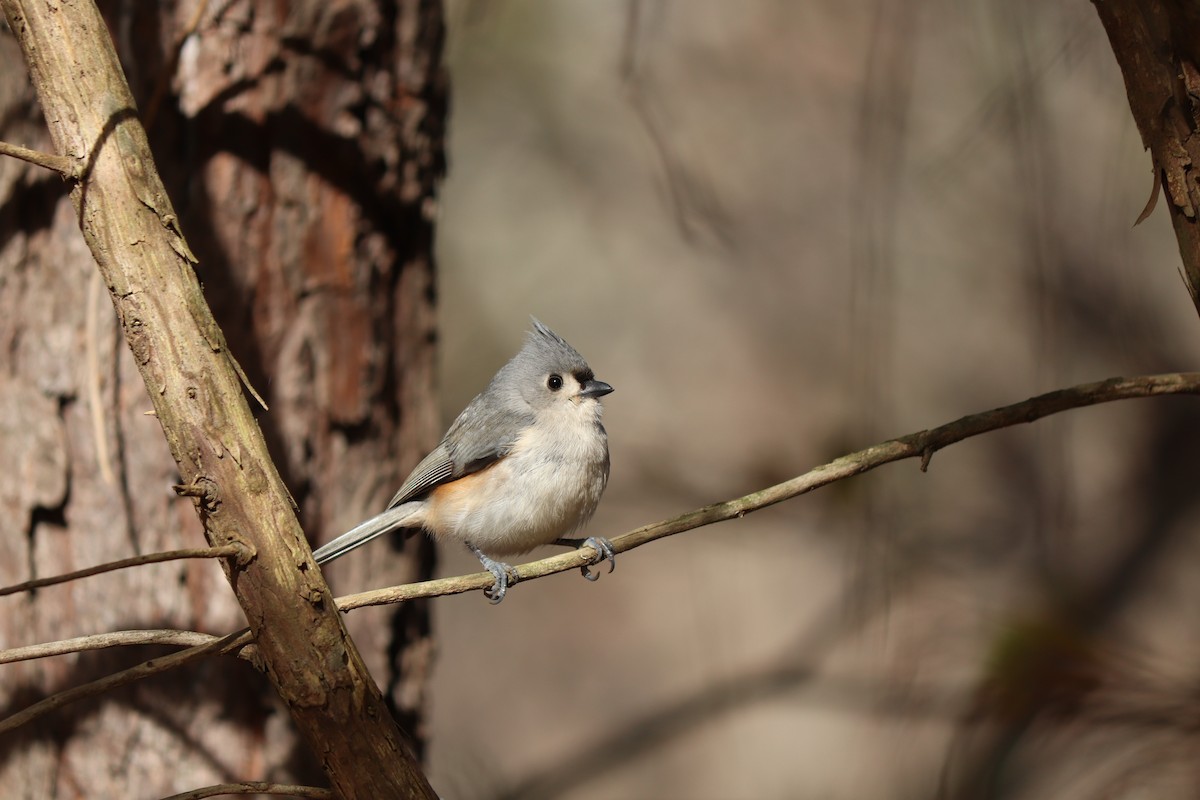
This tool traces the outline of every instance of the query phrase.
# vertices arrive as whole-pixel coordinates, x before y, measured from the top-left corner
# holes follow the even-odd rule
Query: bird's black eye
[[[563,387],[563,379],[561,375],[557,374],[551,374],[547,381],[548,388],[552,391],[557,391]]]

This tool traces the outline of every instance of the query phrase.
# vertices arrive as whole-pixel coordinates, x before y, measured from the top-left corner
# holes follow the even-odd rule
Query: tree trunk
[[[433,287],[430,208],[440,171],[445,89],[440,66],[441,24],[437,7],[416,3],[209,3],[113,3],[106,13],[169,192],[200,266],[196,269],[233,352],[272,408],[259,421],[308,532],[326,539],[380,507],[437,433],[432,399]],[[0,482],[0,581],[6,584],[144,552],[200,545],[203,541],[192,504],[169,491],[180,478],[111,309],[60,178],[11,159],[0,159],[0,441],[11,479]],[[241,664],[212,661],[59,713],[35,730],[1,743],[0,780],[6,797],[159,796],[211,783],[253,779],[325,781],[287,723],[266,681]],[[122,628],[174,627],[223,633],[245,624],[220,568],[210,562],[175,562],[95,577],[25,596],[0,598],[0,648]],[[390,623],[352,631],[375,677],[385,683],[406,730],[418,736],[430,646],[425,607],[405,605]],[[8,713],[39,697],[150,656],[143,650],[93,653],[3,667],[0,702]],[[0,37],[0,138],[51,151],[17,45],[6,30]],[[405,555],[348,560],[347,589],[413,578],[431,570],[431,552],[422,538]],[[197,13],[195,31],[173,57]]]

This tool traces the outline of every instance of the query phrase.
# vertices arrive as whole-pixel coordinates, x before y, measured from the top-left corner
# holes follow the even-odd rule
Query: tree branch
[[[1162,188],[1175,233],[1182,262],[1184,283],[1199,313],[1200,304],[1200,188],[1197,184],[1197,166],[1200,162],[1200,143],[1194,133],[1200,121],[1200,30],[1200,19],[1191,0],[1092,0],[1124,79],[1132,116],[1139,129],[1144,147],[1150,151],[1157,187],[1139,221],[1152,210],[1158,187]]]
[[[244,629],[197,647],[193,647],[156,659],[150,660],[97,680],[53,694],[0,721],[0,736],[42,716],[76,701],[99,695],[144,678],[182,666],[210,655],[220,655],[241,647],[253,641],[249,629]]]
[[[119,646],[170,645],[202,648],[218,640],[217,636],[192,631],[166,630],[135,630],[110,632],[4,650],[0,650],[0,664],[4,664]]]
[[[0,596],[32,591],[41,588],[112,571],[149,564],[185,559],[223,558],[228,557],[236,559],[241,566],[247,563],[253,556],[253,550],[240,542],[214,547],[185,549],[152,553],[98,565],[69,573],[32,580],[6,587],[0,587]]]
[[[372,797],[431,798],[435,796],[346,629],[306,543],[289,494],[272,461],[260,429],[244,397],[236,363],[206,301],[194,269],[197,264],[163,184],[105,22],[93,0],[49,4],[39,0],[0,0],[8,25],[19,43],[44,113],[54,149],[87,164],[71,193],[82,234],[99,268],[183,482],[201,491],[196,505],[210,546],[246,542],[256,554],[246,565],[222,564],[251,628],[266,672],[311,752],[344,800]],[[189,649],[166,657],[167,661],[197,656]],[[28,709],[4,722],[5,730],[18,724]],[[120,681],[135,680],[139,673],[126,671]],[[71,691],[53,698],[66,703]]]
[[[173,795],[162,800],[199,800],[210,797],[235,794],[259,794],[282,795],[307,798],[314,800],[331,800],[334,796],[331,790],[317,787],[259,782],[241,782],[243,783],[214,785]]]
[[[1014,404],[967,416],[929,430],[916,432],[841,457],[790,480],[732,500],[713,504],[668,520],[648,525],[612,539],[613,550],[619,554],[650,542],[699,527],[736,518],[891,462],[918,457],[925,472],[934,453],[949,445],[974,436],[1036,420],[1063,411],[1115,401],[1172,394],[1200,394],[1200,373],[1172,373],[1132,378],[1113,378],[1050,392]],[[461,593],[490,587],[495,579],[488,573],[482,572],[362,592],[341,597],[336,602],[343,612],[369,606],[398,603],[420,598]],[[595,556],[590,546],[515,567],[520,582],[589,565]]]
[[[917,432],[846,455],[783,483],[726,502],[713,504],[668,520],[644,526],[611,540],[615,552],[622,553],[664,537],[737,517],[898,460],[920,457],[922,470],[926,469],[933,454],[946,446],[977,435],[1034,421],[1062,411],[1121,400],[1176,394],[1200,394],[1200,373],[1170,373],[1132,378],[1114,378],[1051,392],[1014,404],[961,418],[929,430]],[[223,638],[231,644],[218,649],[206,643],[55,695],[34,705],[43,707],[32,714],[33,706],[0,722],[0,734],[70,702],[183,665],[205,655],[228,653],[253,641],[246,629]],[[406,602],[415,599],[455,594],[490,587],[495,579],[488,573],[483,572],[385,588],[344,596],[334,602],[343,613],[369,606]],[[521,582],[590,565],[596,554],[589,546],[515,567]],[[111,686],[105,682],[120,676],[127,676]]]
[[[56,172],[66,179],[77,180],[80,175],[80,169],[75,160],[67,157],[36,151],[20,146],[0,141],[0,155],[7,155]]]

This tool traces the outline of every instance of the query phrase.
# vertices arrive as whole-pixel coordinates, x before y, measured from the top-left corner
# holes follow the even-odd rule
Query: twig
[[[231,784],[222,784],[205,787],[173,795],[162,800],[199,800],[210,797],[234,794],[261,794],[282,795],[307,798],[314,800],[330,800],[334,796],[331,790],[317,787],[259,782],[242,782]]]
[[[116,570],[148,564],[183,559],[214,558],[234,557],[243,560],[250,554],[244,544],[228,544],[215,547],[185,549],[147,554],[95,566],[65,574],[36,579],[6,587],[0,587],[0,596],[15,594]]]
[[[998,429],[1031,422],[1061,411],[1114,401],[1171,394],[1200,394],[1200,373],[1171,373],[1131,378],[1114,378],[1051,392],[1018,403],[967,416],[930,430],[917,432],[846,455],[785,482],[733,500],[713,504],[666,521],[647,525],[611,540],[615,553],[622,553],[649,542],[709,524],[729,520],[806,493],[839,480],[857,475],[885,464],[909,458],[920,458],[923,472],[935,452],[958,441]],[[338,598],[338,607],[344,612],[368,606],[398,603],[420,598],[462,593],[491,586],[495,579],[488,573],[482,572],[362,592]],[[515,567],[520,582],[582,567],[594,559],[592,548],[581,549]]]
[[[106,486],[114,486],[115,479],[109,460],[107,437],[104,413],[99,361],[99,305],[102,301],[103,279],[98,271],[92,271],[85,308],[85,345],[87,373],[87,396],[96,450],[96,459],[101,477]]]
[[[0,155],[7,155],[59,173],[64,178],[74,180],[79,178],[79,168],[76,161],[70,158],[33,150],[20,146],[0,141]]]
[[[92,635],[4,650],[0,650],[0,664],[4,664],[91,650],[120,646],[153,645],[168,645],[194,647],[208,644],[218,640],[217,636],[197,632],[167,629],[163,630],[138,630],[118,631]]]
[[[923,470],[936,450],[975,435],[1039,419],[1066,410],[1120,400],[1172,394],[1200,394],[1200,373],[1172,373],[1134,378],[1115,378],[1047,393],[1022,402],[966,417],[933,429],[914,433],[844,456],[790,480],[734,500],[711,505],[666,521],[644,526],[612,540],[613,550],[619,554],[657,539],[746,514],[893,461],[920,457]],[[50,697],[0,722],[1,734],[65,704],[182,665],[207,654],[225,654],[252,641],[247,628],[210,645],[194,647]],[[460,593],[490,587],[495,579],[488,573],[482,572],[358,593],[337,599],[336,604],[344,612],[368,606],[398,603],[420,598]],[[596,554],[590,547],[517,566],[516,571],[521,582],[589,565]]]
[[[296,568],[307,553],[295,507],[268,449],[259,424],[247,404],[224,337],[206,301],[178,217],[166,191],[102,15],[94,2],[45,3],[40,0],[0,0],[5,16],[25,59],[52,139],[60,153],[88,154],[88,193],[75,195],[76,219],[119,312],[118,316],[183,483],[208,482],[221,497],[220,510],[199,508],[211,542],[246,541],[254,554],[244,570],[228,570],[226,577],[246,617],[269,632],[257,642],[264,670],[295,723],[294,727],[344,797],[436,797],[330,599],[320,572]],[[352,710],[354,725],[344,724]]]
[[[7,733],[46,714],[79,700],[99,695],[144,678],[170,670],[207,656],[224,654],[248,644],[252,639],[248,628],[233,633],[204,645],[193,647],[156,659],[150,660],[97,680],[56,693],[0,721],[0,736]]]

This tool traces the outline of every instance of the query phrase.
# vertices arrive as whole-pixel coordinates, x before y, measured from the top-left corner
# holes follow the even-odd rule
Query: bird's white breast
[[[454,493],[440,509],[432,532],[439,537],[468,542],[496,557],[521,554],[575,532],[591,518],[606,485],[609,467],[607,437],[599,421],[599,403],[585,400],[581,403],[569,402],[543,415],[516,440],[508,455],[486,469],[471,491]]]

